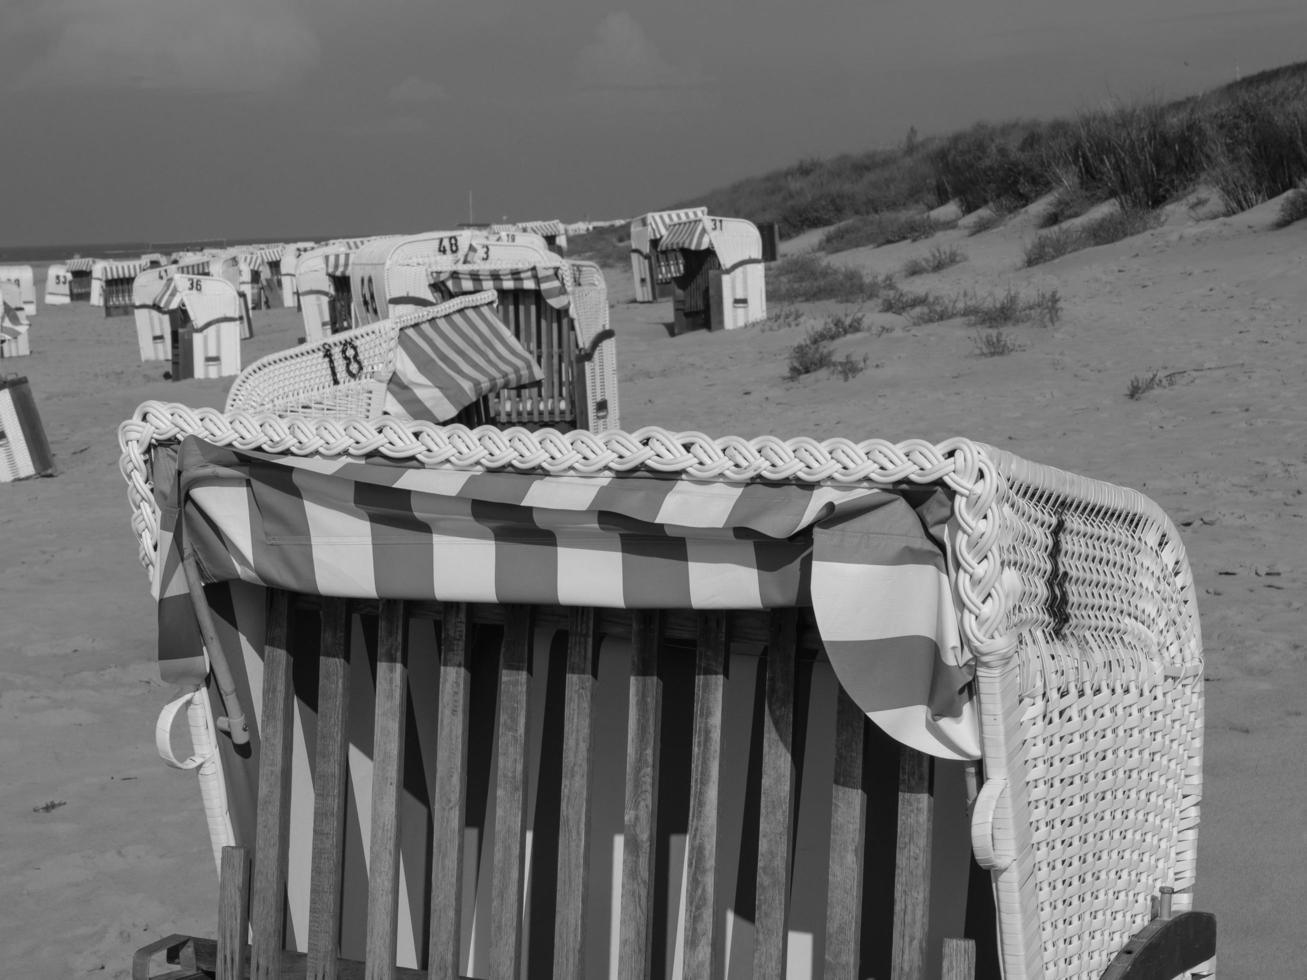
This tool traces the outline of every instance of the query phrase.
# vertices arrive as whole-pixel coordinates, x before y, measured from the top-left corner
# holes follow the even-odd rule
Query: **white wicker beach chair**
[[[362,975],[442,976],[599,975],[673,975],[700,978],[1004,977],[1008,980],[1165,980],[1211,976],[1215,918],[1192,910],[1201,779],[1203,663],[1194,585],[1177,528],[1141,494],[1051,469],[971,441],[727,438],[649,428],[634,433],[548,432],[234,414],[146,403],[119,431],[135,531],[160,604],[161,665],[207,699],[231,736],[218,736],[218,785],[231,785],[230,820],[209,823],[220,861],[218,942],[174,935],[142,950],[141,980],[155,952],[208,965],[250,957],[253,976]],[[985,876],[939,895],[939,874],[970,872],[967,841]],[[905,523],[856,523],[889,506],[912,509]],[[905,538],[910,554],[875,550],[883,538]],[[933,866],[940,836],[961,847]],[[947,772],[958,784],[951,800],[935,786]],[[954,902],[942,935],[931,915]]]

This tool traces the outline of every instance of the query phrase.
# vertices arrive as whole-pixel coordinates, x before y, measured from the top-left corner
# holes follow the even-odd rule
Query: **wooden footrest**
[[[175,935],[144,947],[136,953],[133,964],[133,980],[213,980],[217,975],[217,941],[212,939]],[[282,980],[300,980],[308,975],[308,954],[284,951],[281,955],[277,976]],[[338,962],[338,980],[364,980],[366,968],[364,962],[340,958]],[[396,967],[394,973],[397,980],[427,980],[427,971]],[[158,953],[165,953],[165,965],[178,967],[169,972],[155,974],[149,973],[149,965]],[[241,976],[241,980],[248,976],[248,948],[244,961],[247,965]]]

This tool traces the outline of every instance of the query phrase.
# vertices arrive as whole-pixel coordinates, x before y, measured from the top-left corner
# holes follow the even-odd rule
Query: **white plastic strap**
[[[220,872],[222,847],[236,843],[214,731],[215,727],[208,700],[202,689],[170,701],[163,709],[156,724],[156,748],[163,761],[171,767],[183,770],[196,769],[216,867]],[[185,760],[179,760],[173,750],[173,736],[177,721],[184,708],[186,713],[193,751]]]
[[[182,770],[190,770],[199,767],[213,752],[213,748],[203,742],[196,742],[195,737],[194,725],[191,730],[194,753],[183,760],[179,760],[173,750],[173,734],[178,717],[198,699],[203,698],[200,691],[187,693],[168,703],[162,710],[156,723],[155,742],[159,756],[170,767]]]
[[[971,822],[971,834],[973,849],[977,863],[986,870],[1001,871],[1010,866],[1015,856],[1012,840],[1003,839],[1001,834],[996,836],[994,823],[996,812],[1007,791],[1007,780],[1002,778],[988,779],[982,787],[976,799]]]

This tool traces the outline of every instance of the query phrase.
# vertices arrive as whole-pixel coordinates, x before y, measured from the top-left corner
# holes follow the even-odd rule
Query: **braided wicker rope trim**
[[[1012,651],[1016,641],[1002,632],[1009,601],[1003,591],[996,522],[990,517],[1001,480],[976,443],[960,437],[943,442],[829,439],[711,437],[699,432],[674,433],[657,427],[604,432],[479,428],[384,418],[373,422],[290,418],[219,411],[157,402],[146,402],[119,428],[120,469],[125,479],[143,566],[154,576],[160,516],[151,485],[148,457],[152,445],[193,435],[217,445],[290,454],[363,457],[373,454],[435,466],[588,475],[629,472],[642,469],[731,482],[762,481],[884,486],[905,483],[945,485],[955,493],[955,514],[962,533],[954,544],[959,567],[957,590],[962,603],[962,629],[978,656],[1001,657]]]

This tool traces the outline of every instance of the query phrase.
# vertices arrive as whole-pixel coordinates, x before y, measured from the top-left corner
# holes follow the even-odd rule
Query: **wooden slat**
[[[562,777],[558,850],[558,866],[553,975],[558,980],[572,980],[585,976],[585,926],[588,914],[591,780],[593,764],[592,724],[592,703],[596,680],[596,643],[594,610],[586,608],[574,608],[570,616],[562,753]]]
[[[404,727],[407,710],[406,623],[403,601],[386,599],[380,603],[376,687],[367,926],[365,952],[367,980],[393,980],[395,973],[399,872],[399,805],[402,786]]]
[[[539,340],[540,318],[538,294],[531,290],[522,290],[518,292],[522,329],[524,337],[524,343],[534,359],[539,357]],[[525,403],[527,421],[534,423],[541,421],[541,390],[535,387],[518,389]]]
[[[684,968],[685,980],[713,980],[718,960],[716,883],[723,692],[724,673],[727,653],[726,616],[719,612],[701,613],[696,662],[687,861]]]
[[[288,650],[288,594],[277,589],[271,593],[266,630],[262,715],[260,725],[260,764],[250,918],[254,926],[251,954],[250,980],[274,980],[282,949],[287,868],[293,711],[293,686],[290,654]]]
[[[555,343],[557,312],[546,304],[542,304],[542,318],[540,363],[543,380],[540,391],[545,416],[552,420],[556,418],[558,410],[556,387],[558,381]]]
[[[662,683],[657,671],[662,617],[658,612],[637,611],[631,615],[632,648],[626,767],[624,832],[618,980],[647,980],[652,948],[651,912],[653,907],[656,816],[658,792]]]
[[[863,773],[866,717],[841,686],[837,694],[836,725],[826,919],[824,980],[860,980],[860,958],[866,806],[866,790]]]
[[[976,960],[976,944],[972,939],[945,938],[943,942],[942,965],[942,980],[975,980]]]
[[[247,848],[230,845],[223,847],[221,857],[217,947],[216,980],[244,980],[245,960],[247,956],[249,863]]]
[[[308,934],[308,977],[312,980],[336,980],[339,944],[344,815],[347,791],[346,762],[348,753],[350,625],[347,599],[329,598],[322,603],[321,614],[317,733],[313,782],[314,800]]]
[[[791,865],[792,815],[795,768],[793,756],[795,677],[796,610],[774,611],[766,659],[766,715],[763,726],[762,767],[756,892],[754,980],[781,980],[785,976]]]
[[[511,606],[507,612],[501,657],[498,705],[498,766],[495,799],[495,833],[492,874],[490,980],[519,980],[521,947],[524,882],[524,830],[527,789],[525,742],[528,718],[529,652],[531,633],[531,611],[527,606]]]
[[[891,980],[920,980],[924,978],[929,923],[931,844],[933,812],[932,781],[933,759],[906,746],[900,746],[900,760],[894,902],[894,921]]]
[[[433,848],[429,954],[428,963],[431,980],[456,980],[460,975],[460,960],[464,826],[466,810],[466,788],[471,668],[468,652],[468,610],[466,604],[449,603],[443,608],[435,786],[432,814]]]

